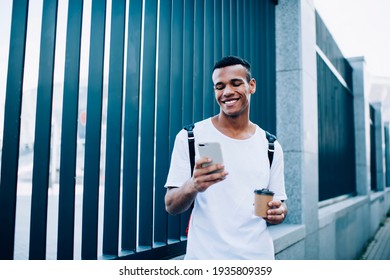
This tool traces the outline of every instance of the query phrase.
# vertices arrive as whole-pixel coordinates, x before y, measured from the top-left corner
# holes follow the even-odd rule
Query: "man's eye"
[[[216,90],[222,90],[224,87],[225,86],[221,84],[217,84],[215,87]]]
[[[235,87],[237,87],[243,84],[241,81],[235,81],[231,84]]]

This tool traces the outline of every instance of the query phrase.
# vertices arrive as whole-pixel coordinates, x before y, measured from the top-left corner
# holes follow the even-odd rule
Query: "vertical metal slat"
[[[173,147],[173,142],[177,133],[182,127],[182,79],[183,63],[182,56],[183,52],[182,45],[183,35],[182,31],[183,27],[183,5],[182,1],[173,1],[172,4],[171,47],[171,66],[172,64],[170,75],[170,89],[171,93],[170,100],[170,124],[171,142]],[[175,216],[175,217],[169,216],[168,222],[169,238],[175,240],[180,240],[180,224],[181,216]]]
[[[267,81],[266,86],[266,93],[267,102],[265,103],[268,109],[267,119],[264,117],[264,128],[274,134],[276,134],[276,80],[275,71],[271,71],[272,69],[276,69],[276,52],[275,29],[275,7],[274,3],[267,2],[265,8],[264,5],[260,5],[260,10],[264,10],[267,14],[265,28],[265,32],[267,37],[266,44],[266,61],[265,76]],[[259,44],[262,44],[261,40]]]
[[[85,150],[84,177],[82,223],[82,251],[81,253],[82,259],[97,259],[98,213],[99,188],[100,166],[100,153],[101,131],[103,88],[104,48],[105,32],[106,4],[106,0],[96,0],[92,2],[91,27],[89,61],[88,87]]]
[[[194,59],[193,61],[194,49],[194,0],[189,0],[184,2],[183,9],[183,24],[182,26],[183,34],[181,35],[183,43],[182,46],[182,69],[183,73],[182,78],[182,124],[184,125],[189,124],[193,122],[193,86],[194,82],[193,77],[193,67]],[[187,227],[191,211],[187,211],[181,215],[180,235],[185,237],[185,232]],[[190,165],[188,167],[190,170]]]
[[[13,1],[13,3],[8,68],[4,117],[3,139],[0,190],[0,203],[1,207],[0,216],[0,259],[13,259],[15,225],[16,199],[19,149],[20,133],[20,122],[22,98],[23,77],[27,26],[28,8],[29,0]]]
[[[157,0],[145,0],[144,27],[144,38],[142,84],[141,120],[140,135],[140,188],[139,199],[140,203],[139,208],[139,245],[142,246],[152,247],[153,243],[153,201],[154,171],[154,131],[155,87],[156,55],[157,9]]]
[[[58,1],[49,1],[45,0],[43,4],[40,57],[37,99],[36,120],[34,146],[33,174],[32,183],[32,195],[29,252],[29,259],[45,259],[46,255],[46,241],[47,219],[48,196],[50,159],[51,120],[52,110],[54,65],[57,15]]]
[[[268,115],[270,108],[267,107],[265,100],[267,99],[265,86],[267,82],[264,74],[266,66],[266,62],[265,45],[267,44],[266,40],[260,40],[260,37],[266,38],[266,34],[264,30],[266,18],[265,10],[259,10],[258,6],[260,1],[253,0],[251,9],[252,13],[253,26],[257,26],[253,30],[253,38],[252,36],[253,49],[251,61],[252,69],[252,75],[258,80],[257,87],[257,94],[254,94],[251,98],[251,106],[252,119],[256,121],[261,127],[264,127],[264,122],[261,116]],[[261,1],[264,5],[264,2],[270,2],[268,1]],[[264,65],[260,68],[259,65]]]
[[[199,82],[203,80],[203,70],[204,48],[204,0],[195,0],[194,27],[194,68],[193,72],[194,78],[193,90],[194,98],[194,121],[199,121],[203,119],[203,83]]]
[[[170,66],[171,56],[170,52],[171,46],[171,35],[170,31],[171,15],[171,9],[170,0],[161,0],[159,10],[159,22],[158,61],[157,82],[156,86],[157,90],[156,103],[156,146],[155,181],[155,229],[154,238],[155,242],[167,243],[167,225],[168,219],[164,201],[165,191],[164,185],[168,171],[169,155],[169,113],[170,109],[169,105],[170,87]]]
[[[255,27],[249,30],[250,35],[249,42],[250,48],[250,52],[248,58],[247,58],[251,64],[252,68],[252,76],[257,80],[257,84],[256,89],[257,93],[251,99],[251,104],[250,117],[254,122],[258,123],[258,116],[259,112],[256,95],[260,95],[262,91],[261,92],[261,87],[262,77],[257,76],[256,69],[256,63],[257,65],[256,56],[257,48],[256,41],[257,39],[259,26],[257,26],[257,22],[256,17],[260,17],[255,9],[255,2],[258,0],[249,0],[249,10],[250,26]]]
[[[230,12],[229,16],[230,20],[230,53],[233,55],[237,55],[237,0],[230,0]]]
[[[237,32],[237,55],[241,57],[244,57],[244,48],[245,42],[243,37],[246,32],[240,32],[243,30],[247,30],[243,28],[244,18],[244,0],[237,0],[237,9],[236,14],[237,20],[236,24]]]
[[[244,21],[243,30],[244,30],[247,32],[243,32],[243,39],[245,43],[244,46],[244,52],[243,57],[247,59],[249,59],[250,51],[250,45],[249,43],[250,33],[249,31],[252,26],[251,27],[250,20],[250,5],[249,1],[245,0],[244,3],[244,12],[243,10],[244,17]]]
[[[214,37],[214,58],[213,65],[209,65],[209,66],[211,70],[213,66],[216,61],[221,59],[222,57],[222,35],[223,37],[222,30],[222,15],[221,11],[222,7],[222,0],[215,0],[214,3]],[[215,101],[213,103],[213,110],[214,114],[218,114],[220,110],[218,103]],[[215,98],[212,81],[212,77],[210,75],[210,79],[212,88],[210,88],[210,94],[212,94],[214,98],[215,99]]]
[[[136,250],[137,209],[138,160],[138,147],[139,93],[140,61],[141,39],[142,0],[133,0],[129,2],[128,29],[128,33],[126,85],[124,128],[124,144],[123,167],[122,222],[122,248],[128,250]],[[116,217],[116,208],[111,207],[105,203],[105,209],[104,220],[103,253],[115,252],[115,236],[111,237],[111,225],[114,221],[112,216]],[[105,191],[105,198],[112,195],[107,185]],[[107,203],[111,200],[106,199]]]
[[[183,98],[183,124],[189,124],[193,122],[193,86],[194,82],[193,77],[193,68],[194,60],[193,62],[194,48],[194,0],[185,0],[183,8],[184,8],[183,23],[183,84],[182,88]]]
[[[75,197],[75,179],[77,136],[78,100],[79,92],[80,51],[81,43],[81,34],[83,7],[83,1],[77,0],[70,0],[68,6],[68,14],[66,44],[65,75],[64,80],[63,112],[62,117],[61,151],[60,166],[60,188],[59,199],[58,232],[57,259],[73,259],[74,243],[74,229]]]
[[[222,1],[222,14],[223,12],[222,21],[222,35],[223,33],[222,40],[222,56],[224,56],[231,55],[230,40],[230,1]]]
[[[108,97],[106,151],[105,187],[109,188],[115,199],[109,203],[114,203],[116,211],[115,216],[119,211],[119,205],[120,197],[119,192],[120,188],[121,168],[121,152],[122,130],[122,107],[123,85],[124,45],[125,21],[126,1],[122,0],[114,0],[112,3],[111,30],[110,51],[109,83],[108,88]],[[119,219],[116,215],[111,225],[111,229],[112,235],[119,236]],[[123,238],[127,238],[125,235]]]
[[[212,116],[214,112],[214,103],[216,103],[214,96],[213,86],[211,77],[214,59],[214,49],[213,45],[214,39],[214,21],[213,17],[214,13],[214,4],[212,0],[206,0],[205,3],[204,29],[205,27],[204,36],[204,47],[205,51],[204,56],[203,86],[204,114],[204,118]]]

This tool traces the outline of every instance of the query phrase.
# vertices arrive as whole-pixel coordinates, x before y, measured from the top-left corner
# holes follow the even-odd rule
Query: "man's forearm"
[[[190,179],[181,187],[168,187],[167,192],[165,196],[165,201],[166,211],[171,214],[174,215],[180,214],[184,212],[189,209],[193,202],[197,194],[197,190],[194,188],[192,179]]]

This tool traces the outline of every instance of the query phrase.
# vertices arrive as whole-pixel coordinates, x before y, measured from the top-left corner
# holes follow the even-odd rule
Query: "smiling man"
[[[173,215],[180,214],[187,210],[194,204],[189,226],[186,259],[274,259],[274,250],[273,241],[267,227],[267,223],[278,224],[283,222],[287,213],[286,198],[284,182],[284,169],[283,152],[280,145],[276,140],[274,159],[270,169],[268,158],[268,143],[264,130],[249,120],[250,96],[256,92],[256,81],[251,75],[249,62],[239,57],[229,56],[223,58],[214,65],[212,77],[216,101],[220,108],[220,114],[196,123],[194,129],[196,155],[193,175],[191,175],[187,133],[183,128],[176,137],[170,168],[165,186],[167,190],[165,198],[166,210]],[[267,188],[274,192],[274,199],[269,203],[268,217],[262,218],[254,215],[254,189]],[[213,159],[199,157],[198,143],[218,142],[221,147],[224,163],[205,165]]]

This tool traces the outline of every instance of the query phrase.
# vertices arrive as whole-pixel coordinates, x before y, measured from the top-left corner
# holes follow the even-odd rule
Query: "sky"
[[[319,14],[333,36],[340,49],[345,57],[364,56],[369,74],[373,76],[390,77],[390,0],[313,0],[315,6]]]

